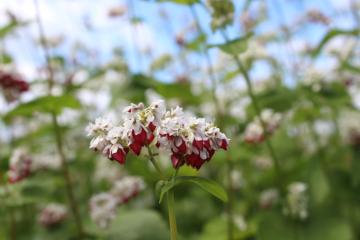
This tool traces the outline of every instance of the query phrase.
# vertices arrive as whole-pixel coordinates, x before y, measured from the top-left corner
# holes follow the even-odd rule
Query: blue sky
[[[167,53],[176,54],[177,48],[174,42],[174,34],[178,33],[193,21],[189,8],[170,3],[157,4],[151,1],[137,0],[131,0],[133,7],[132,14],[144,19],[144,23],[134,29],[128,21],[127,16],[116,19],[109,19],[107,15],[109,8],[120,5],[126,6],[130,1],[112,0],[93,1],[83,0],[38,0],[46,34],[50,36],[64,35],[66,39],[65,44],[57,50],[61,53],[68,54],[74,42],[79,41],[89,47],[97,50],[97,60],[104,63],[110,58],[113,47],[122,47],[133,71],[144,71],[151,60],[142,54],[142,64],[138,64],[139,49],[152,48],[154,57]],[[336,20],[331,23],[331,27],[354,27],[353,17],[349,13],[351,0],[266,0],[270,18],[255,29],[259,33],[278,30],[281,24],[291,24],[309,9],[320,9],[326,16],[333,16],[337,14]],[[7,39],[5,43],[5,48],[14,55],[18,65],[19,71],[31,77],[36,75],[36,67],[42,64],[43,58],[40,50],[34,43],[34,39],[38,38],[38,33],[34,24],[27,28],[20,29],[15,37]],[[277,55],[285,64],[291,53],[291,49],[295,50],[301,43],[306,42],[314,44],[318,42],[326,31],[325,27],[318,25],[310,25],[296,33],[294,41],[288,49],[281,43],[269,47],[268,51]],[[8,0],[0,2],[0,13],[9,9],[25,20],[34,20],[35,10],[32,0]],[[209,28],[210,18],[201,6],[197,6],[196,9],[201,20],[202,27],[206,29],[210,36],[209,42],[218,43],[223,41],[219,34],[213,34]],[[243,33],[239,22],[239,13],[242,8],[241,1],[236,0],[236,17],[234,26],[228,29],[229,36],[236,38]],[[251,71],[254,76],[266,74],[267,68],[260,63]],[[188,61],[204,64],[203,58],[192,54]],[[169,17],[168,22],[159,16],[159,11],[166,11]],[[92,30],[88,30],[84,24],[84,19],[91,24]],[[217,50],[211,50],[211,57],[216,60],[217,56]],[[251,7],[255,7],[260,3],[265,1],[255,0]],[[2,24],[6,21],[4,14],[0,14],[0,20]]]

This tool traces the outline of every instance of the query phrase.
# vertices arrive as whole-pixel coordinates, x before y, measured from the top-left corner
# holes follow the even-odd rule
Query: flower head
[[[210,160],[217,149],[222,148],[226,150],[229,142],[229,139],[216,127],[202,118],[187,118],[184,114],[181,108],[178,107],[167,112],[161,126],[157,146],[166,148],[172,152],[171,158],[174,169],[186,164],[194,168],[199,169],[205,162]]]
[[[100,228],[104,228],[108,227],[113,219],[115,218],[116,214],[117,201],[115,197],[111,194],[107,193],[99,193],[101,194],[94,195],[90,200],[90,212],[91,218]]]
[[[121,204],[126,203],[132,198],[136,196],[141,191],[145,188],[145,184],[142,178],[133,176],[127,176],[115,182],[113,187],[111,191],[111,193],[116,199],[118,204]]]
[[[8,179],[9,183],[15,183],[22,180],[30,175],[31,171],[31,166],[32,160],[31,158],[25,150],[21,149],[16,149],[13,153],[10,159],[9,169],[8,174]]]
[[[286,199],[286,205],[284,209],[284,214],[299,220],[305,220],[308,216],[308,201],[307,190],[307,186],[305,183],[299,182],[293,182],[295,183],[291,183],[288,187],[288,193]]]
[[[65,220],[67,216],[67,210],[65,206],[61,204],[55,203],[51,203],[44,207],[41,211],[38,217],[38,222],[43,226],[48,228],[59,224]]]
[[[244,135],[244,139],[247,143],[251,143],[254,144],[263,142],[265,140],[266,134],[264,133],[271,134],[275,132],[275,131],[279,126],[281,119],[281,114],[273,112],[273,110],[271,109],[264,109],[261,113],[260,115],[261,119],[257,118],[246,127]],[[262,123],[262,121],[265,126],[265,131]]]
[[[0,86],[2,89],[5,97],[7,101],[11,102],[17,99],[20,95],[21,94],[29,90],[29,84],[21,78],[18,76],[14,74],[1,71],[0,72]]]
[[[90,148],[100,151],[110,159],[118,161],[120,163],[125,163],[125,159],[129,149],[136,155],[140,154],[143,147],[148,146],[152,143],[154,139],[157,139],[156,146],[169,150],[171,153],[171,160],[175,168],[181,167],[185,163],[197,169],[201,167],[203,163],[211,159],[216,150],[221,148],[226,150],[230,140],[215,126],[202,118],[191,118],[186,116],[181,108],[177,107],[166,111],[163,101],[157,101],[145,107],[143,103],[136,104],[132,104],[124,109],[121,123],[117,125],[113,125],[102,119],[98,119],[87,127],[88,135],[93,137],[90,143]]]

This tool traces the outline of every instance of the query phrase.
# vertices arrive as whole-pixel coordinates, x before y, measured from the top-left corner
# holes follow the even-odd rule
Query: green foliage
[[[227,43],[223,44],[215,44],[209,45],[210,48],[215,47],[219,48],[221,50],[226,53],[231,55],[235,55],[240,54],[247,50],[248,46],[248,41],[253,35],[253,33],[250,33],[242,37],[232,40]]]
[[[341,35],[351,36],[358,37],[360,33],[360,30],[358,29],[345,30],[336,28],[334,29],[330,29],[325,35],[317,46],[312,52],[312,57],[315,57],[319,55],[323,48],[329,41],[338,36]]]
[[[10,121],[12,118],[22,116],[22,117],[26,116],[30,116],[36,113],[54,113],[59,114],[64,108],[68,108],[79,109],[81,106],[77,99],[70,95],[64,95],[60,96],[46,96],[40,97],[31,101],[19,105],[15,108],[2,117],[6,121]]]
[[[16,29],[17,27],[21,25],[18,21],[12,20],[14,21],[11,21],[7,24],[1,27],[0,30],[0,39],[4,38],[5,37],[10,33]]]

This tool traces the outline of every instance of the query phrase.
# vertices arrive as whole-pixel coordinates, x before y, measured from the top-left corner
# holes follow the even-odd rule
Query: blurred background
[[[143,239],[169,239],[166,205],[158,203],[156,189],[157,175],[144,156],[139,158],[130,155],[124,166],[110,161],[89,149],[85,129],[89,122],[101,116],[114,120],[119,119],[123,108],[131,103],[143,102],[147,104],[162,98],[168,107],[182,106],[186,113],[214,121],[231,140],[228,151],[219,151],[199,172],[187,166],[180,170],[181,175],[199,175],[216,181],[226,189],[230,202],[223,203],[199,188],[191,185],[181,185],[176,189],[175,200],[179,239],[219,240],[224,239],[304,239],[353,240],[360,239],[360,47],[359,43],[360,21],[360,2],[356,0],[142,0],[110,0],[96,1],[74,0],[0,0],[0,185],[0,239],[81,239]],[[136,195],[109,213],[94,210],[92,198],[97,194],[108,192],[129,176],[139,176],[142,188],[135,188]],[[170,158],[159,154],[160,165],[170,176],[172,169]],[[259,123],[259,114],[267,127]]]

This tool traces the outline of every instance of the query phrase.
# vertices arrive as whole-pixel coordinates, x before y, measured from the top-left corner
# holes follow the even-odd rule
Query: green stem
[[[65,181],[67,197],[69,201],[70,207],[72,211],[75,220],[79,238],[82,239],[83,237],[83,230],[82,223],[79,211],[78,206],[75,199],[72,186],[71,179],[68,167],[66,162],[66,158],[63,149],[63,143],[61,133],[57,119],[56,115],[54,112],[52,115],[53,125],[55,130],[55,134],[57,150],[61,160],[61,165],[63,176]]]
[[[161,169],[159,165],[155,159],[154,156],[155,156],[152,152],[151,148],[148,145],[147,147],[148,153],[150,161],[156,170],[159,174],[161,179],[165,179],[165,178]]]
[[[175,212],[174,207],[174,193],[173,189],[172,189],[167,192],[167,201],[169,218],[170,230],[170,239],[172,240],[176,240],[177,238],[177,228]]]
[[[228,239],[231,240],[235,239],[234,238],[234,197],[234,190],[232,182],[231,172],[233,168],[233,165],[228,152],[227,154],[227,169],[226,173],[228,182],[228,188],[227,190],[229,199],[227,205],[227,218],[228,216],[227,223]]]
[[[247,71],[243,65],[240,59],[237,55],[233,54],[232,56],[234,60],[237,65],[238,69],[242,74],[245,80],[247,87],[248,94],[250,97],[253,106],[255,111],[255,113],[259,120],[263,129],[264,129],[265,139],[265,143],[268,150],[271,156],[274,165],[274,169],[276,173],[277,177],[277,183],[280,190],[281,191],[283,190],[282,181],[282,174],[279,161],[276,154],[271,142],[270,137],[267,131],[266,130],[266,125],[264,121],[261,116],[261,111],[256,97],[254,93],[250,77]],[[227,44],[228,43],[231,42],[230,41],[225,32],[226,31],[222,31],[222,34]]]
[[[57,151],[60,157],[63,176],[65,182],[66,188],[66,192],[70,207],[71,210],[74,217],[78,233],[78,238],[83,239],[84,235],[82,223],[77,203],[74,196],[74,192],[72,186],[71,179],[66,160],[63,147],[63,139],[61,134],[61,130],[58,122],[56,113],[52,112],[51,115],[53,125],[55,134],[55,138]],[[48,95],[51,96],[51,93],[54,82],[54,73],[53,69],[51,65],[50,56],[49,50],[46,41],[46,37],[45,33],[40,16],[39,4],[37,0],[34,0],[34,3],[36,15],[36,21],[41,39],[43,40],[41,45],[46,63],[47,72],[48,76]]]
[[[177,232],[176,217],[174,207],[174,191],[173,189],[168,191],[166,195],[167,195],[168,214],[169,218],[170,234],[170,239],[172,240],[176,240]],[[157,163],[151,150],[150,146],[147,146],[148,153],[149,155],[150,161],[153,165],[159,174],[161,179],[165,179],[164,175],[160,167]],[[174,180],[178,173],[179,169],[176,169],[176,170],[173,175],[172,180]]]
[[[10,209],[10,232],[11,240],[15,240],[17,239],[16,230],[16,221],[14,211],[13,209]]]

